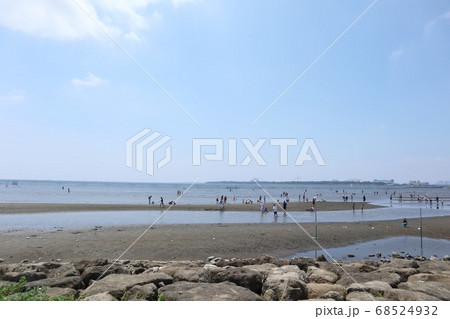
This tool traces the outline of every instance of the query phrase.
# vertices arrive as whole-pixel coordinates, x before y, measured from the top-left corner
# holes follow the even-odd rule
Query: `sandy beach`
[[[0,214],[40,213],[59,212],[83,212],[106,211],[138,211],[161,210],[167,210],[165,209],[184,211],[220,211],[220,205],[207,205],[197,204],[193,205],[189,204],[171,205],[166,204],[164,209],[159,204],[147,205],[125,204],[100,204],[78,203],[0,203]],[[352,210],[353,202],[316,202],[315,207],[317,211],[329,211]],[[225,211],[260,211],[260,203],[254,203],[252,204],[227,204],[224,208]],[[297,212],[305,211],[311,208],[312,202],[288,202],[287,211]],[[355,202],[355,209],[360,210],[363,203],[365,209],[369,209],[383,207],[369,203]],[[266,203],[265,206],[269,212],[272,211],[272,203]],[[282,211],[279,207],[277,211]]]
[[[317,247],[305,231],[312,235],[314,231],[314,224],[303,224],[304,230],[293,224],[245,224],[177,225],[156,225],[148,230],[149,225],[118,227],[100,227],[96,228],[17,231],[7,231],[0,233],[1,246],[0,251],[0,258],[9,263],[25,260],[32,261],[54,260],[59,259],[67,261],[104,258],[112,260],[117,259],[168,260],[202,260],[212,255],[227,258],[250,258],[266,254],[278,257],[286,257],[301,251],[313,250]],[[410,219],[408,228],[402,228],[400,220],[352,223],[320,223],[318,229],[319,243],[325,248],[335,247],[355,243],[396,236],[419,236],[418,228],[420,224],[419,219]],[[450,217],[436,217],[423,219],[423,236],[433,238],[450,239],[450,232],[448,228]]]

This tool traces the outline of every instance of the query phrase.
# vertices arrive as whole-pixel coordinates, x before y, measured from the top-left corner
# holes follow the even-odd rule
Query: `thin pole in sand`
[[[421,257],[423,257],[423,231],[422,214],[422,208],[420,208],[420,237],[421,253]]]
[[[317,215],[317,209],[314,208],[315,218],[315,235],[314,239],[317,240],[318,238],[318,230]]]
[[[313,206],[315,217],[315,237],[313,237],[314,240],[318,240],[318,230],[317,215],[317,211],[315,207],[316,206]],[[315,250],[315,258],[317,258],[317,247]]]

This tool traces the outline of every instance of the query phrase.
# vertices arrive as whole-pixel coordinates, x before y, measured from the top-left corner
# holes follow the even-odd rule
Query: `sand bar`
[[[82,212],[105,211],[138,211],[161,210],[167,210],[170,206],[170,210],[189,211],[220,211],[220,205],[191,204],[165,205],[165,208],[161,208],[158,204],[149,205],[131,204],[102,204],[80,203],[0,203],[0,214],[40,213],[61,212]],[[319,211],[330,211],[353,210],[353,202],[316,202],[315,208]],[[227,204],[224,208],[225,211],[260,211],[260,206],[257,202],[252,204]],[[298,212],[305,211],[311,208],[312,202],[290,202],[287,207],[287,211]],[[378,208],[383,207],[374,204],[364,203],[364,209]],[[355,209],[360,210],[363,202],[355,202]],[[272,203],[266,203],[265,206],[270,213],[272,210]],[[277,211],[282,211],[279,207]]]

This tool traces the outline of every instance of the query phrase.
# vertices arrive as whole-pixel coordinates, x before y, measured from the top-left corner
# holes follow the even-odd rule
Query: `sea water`
[[[0,202],[12,203],[30,202],[43,203],[77,203],[148,204],[148,197],[152,195],[152,201],[158,203],[161,196],[166,203],[173,200],[180,204],[214,204],[221,195],[226,196],[228,203],[241,203],[246,200],[251,200],[255,203],[260,197],[265,198],[268,203],[274,201],[270,198],[282,201],[287,198],[282,193],[287,193],[290,201],[296,201],[303,200],[303,193],[310,202],[313,197],[317,197],[317,201],[342,201],[344,196],[348,196],[349,202],[353,193],[354,201],[362,201],[365,195],[367,202],[396,207],[426,207],[425,201],[419,203],[416,198],[410,202],[410,194],[432,198],[436,207],[435,198],[450,200],[450,189],[441,187],[411,187],[407,185],[392,185],[373,183],[336,182],[258,182],[219,182],[188,184],[190,183],[129,183],[95,182],[51,181],[22,181],[0,180]],[[400,202],[397,197],[402,194],[404,200]],[[389,196],[395,193],[394,200],[390,201]]]

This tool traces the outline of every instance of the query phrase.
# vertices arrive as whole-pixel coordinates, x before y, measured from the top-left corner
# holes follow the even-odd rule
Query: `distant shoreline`
[[[83,203],[0,203],[0,214],[19,214],[42,213],[74,212],[109,211],[146,211],[165,210],[169,209],[173,211],[221,211],[220,206],[216,204],[188,204],[170,205],[166,204],[164,208],[160,207],[159,204],[146,205],[140,204],[105,204]],[[318,201],[315,205],[316,211],[335,211],[352,210],[355,203],[355,210],[361,210],[361,207],[364,203],[364,209],[383,208],[383,206],[360,202],[326,202]],[[233,204],[224,205],[224,211],[249,211],[260,212],[260,203],[244,204]],[[312,208],[312,202],[288,202],[286,211],[291,212],[304,212]],[[268,201],[264,206],[268,212],[272,212],[272,203]],[[282,211],[279,206],[277,211]]]

